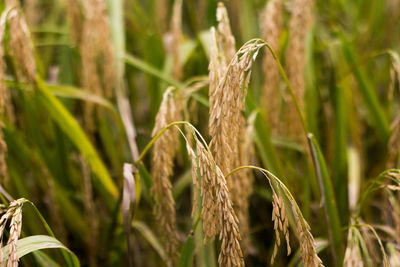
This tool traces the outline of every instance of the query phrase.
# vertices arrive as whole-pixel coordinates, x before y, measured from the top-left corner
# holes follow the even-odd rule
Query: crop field
[[[0,267],[35,266],[230,267],[287,266],[321,267],[400,267],[400,0],[233,0],[227,1],[203,0],[0,0]]]

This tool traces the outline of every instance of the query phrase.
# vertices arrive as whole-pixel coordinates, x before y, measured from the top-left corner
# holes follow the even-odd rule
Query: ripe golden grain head
[[[350,228],[348,232],[347,242],[347,246],[345,252],[344,258],[343,267],[362,267],[364,266],[357,240],[354,234],[354,231]]]
[[[272,220],[274,224],[274,228],[276,240],[274,246],[273,254],[271,260],[271,265],[274,264],[274,260],[277,254],[278,247],[280,246],[280,232],[282,232],[284,236],[286,242],[287,248],[287,254],[288,256],[291,252],[290,242],[289,237],[288,219],[283,201],[282,196],[278,195],[273,191],[273,199],[272,206],[273,204],[272,216]]]
[[[113,96],[113,90],[115,83],[115,79],[113,53],[110,37],[110,33],[107,14],[106,13],[106,6],[104,1],[92,0],[84,0],[83,7],[85,18],[83,25],[80,46],[80,51],[82,62],[82,86],[91,93],[95,95],[109,98]],[[95,107],[93,103],[86,103],[84,107],[84,119],[86,127],[90,133],[94,130],[93,114]],[[101,110],[96,109],[97,113]]]
[[[19,80],[23,81],[27,81],[31,83],[36,81],[36,63],[34,53],[34,48],[30,32],[25,20],[22,14],[18,3],[13,1],[7,1],[6,4],[7,7],[13,7],[10,11],[7,17],[8,22],[9,26],[10,36],[10,53],[14,62],[15,67],[17,75]]]
[[[289,24],[289,40],[286,55],[286,67],[289,80],[293,88],[296,97],[299,103],[300,108],[304,111],[304,100],[303,100],[305,89],[304,70],[306,62],[306,52],[305,50],[306,36],[312,25],[313,9],[313,0],[292,0],[291,5],[291,9],[292,13]],[[287,116],[288,135],[298,141],[306,142],[302,136],[298,134],[302,128],[300,118],[296,111],[295,104],[289,101]]]
[[[182,30],[182,0],[175,0],[173,7],[171,22],[172,46],[172,55],[173,65],[172,76],[178,80],[182,78],[182,66],[180,58],[180,46],[182,42],[183,35]]]
[[[67,19],[69,26],[69,33],[71,40],[74,45],[79,45],[81,40],[83,27],[83,23],[82,4],[80,0],[64,0],[64,1],[66,8],[67,15]]]
[[[155,200],[154,213],[160,225],[160,230],[165,239],[166,252],[168,256],[167,266],[175,266],[179,257],[178,247],[179,245],[176,222],[175,202],[173,198],[170,177],[173,173],[173,162],[179,145],[178,132],[174,127],[166,132],[157,139],[154,145],[152,164],[152,169],[153,185],[151,191]],[[153,136],[170,123],[181,119],[181,114],[182,108],[178,98],[173,92],[173,88],[168,88],[164,94],[162,103],[156,117],[156,121],[153,130]]]
[[[244,141],[239,138],[245,131],[245,120],[242,114],[244,107],[244,102],[246,95],[251,72],[251,67],[253,60],[252,55],[259,47],[251,42],[247,43],[235,55],[235,42],[230,29],[229,21],[225,7],[220,3],[217,10],[218,30],[211,29],[212,39],[210,53],[209,75],[210,85],[209,93],[210,105],[210,110],[209,131],[212,138],[210,145],[216,164],[221,168],[222,173],[226,174],[235,167],[248,164],[248,157],[240,154],[247,152],[241,148]],[[240,220],[240,227],[245,235],[245,241],[248,245],[248,197],[251,193],[252,181],[251,172],[234,173],[227,182],[229,190],[229,194],[234,206]]]
[[[203,202],[201,215],[203,220],[203,227],[206,238],[212,239],[219,233],[220,239],[222,240],[221,251],[218,258],[219,266],[244,266],[243,254],[240,245],[239,221],[233,209],[232,203],[229,197],[229,192],[224,175],[218,166],[214,162],[210,153],[208,152],[200,141],[196,139],[196,150],[198,158],[198,166],[194,167],[196,172],[199,167],[201,176],[201,194]],[[194,153],[190,153],[193,159]]]
[[[280,74],[276,63],[273,57],[269,51],[266,51],[263,61],[263,70],[265,78],[262,91],[261,103],[264,109],[267,110],[268,117],[267,115],[269,125],[272,133],[274,134],[278,134],[278,124],[280,113],[280,104],[281,104],[279,92],[279,88]],[[270,46],[277,54],[279,47],[279,39],[282,28],[282,0],[269,0],[261,16],[262,37]]]
[[[8,207],[6,211],[2,216],[0,220],[0,251],[2,251],[2,247],[3,243],[2,243],[4,231],[8,221],[11,219],[10,224],[9,237],[7,243],[8,247],[7,256],[7,267],[17,267],[19,259],[17,253],[17,242],[21,233],[22,223],[22,211],[23,199],[19,199],[11,202]]]
[[[297,227],[297,232],[300,244],[300,250],[302,258],[303,263],[305,267],[323,267],[322,261],[321,261],[316,252],[316,245],[313,237],[310,231],[310,228],[307,222],[305,221],[293,200],[292,201],[292,210]]]
[[[227,11],[223,3],[219,1],[218,5],[216,15],[218,23],[218,42],[221,46],[223,51],[223,55],[225,59],[226,64],[230,64],[229,63],[235,55],[236,51],[235,44],[235,39],[233,35],[232,34],[230,23]]]

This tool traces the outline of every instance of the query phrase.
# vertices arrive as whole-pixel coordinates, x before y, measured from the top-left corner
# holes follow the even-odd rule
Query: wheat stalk
[[[167,266],[175,266],[178,258],[178,247],[179,243],[177,234],[175,204],[172,194],[172,185],[169,178],[173,173],[173,161],[179,146],[177,129],[170,129],[157,139],[154,144],[154,149],[152,161],[152,169],[153,185],[151,190],[155,200],[154,212],[160,225],[160,227],[166,240],[166,249],[168,256]],[[156,122],[153,131],[153,136],[170,123],[176,121],[180,120],[182,107],[173,92],[173,88],[168,88],[164,94],[162,103],[156,117]]]
[[[276,67],[276,63],[273,57],[270,53],[265,53],[263,61],[263,71],[265,78],[264,84],[263,85],[261,101],[262,105],[267,112],[268,116],[267,116],[269,125],[272,133],[277,135],[278,131],[278,124],[280,112],[280,104],[279,87],[280,76],[278,68]],[[266,40],[274,51],[278,51],[279,47],[279,38],[282,28],[282,0],[269,0],[262,14],[262,19],[261,23],[263,40]]]

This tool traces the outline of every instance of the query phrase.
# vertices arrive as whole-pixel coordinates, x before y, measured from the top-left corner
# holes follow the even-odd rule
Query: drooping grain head
[[[82,36],[83,24],[82,3],[80,0],[64,0],[64,1],[66,8],[67,15],[67,19],[69,26],[69,33],[71,40],[74,45],[79,45],[81,41]]]
[[[218,5],[216,15],[218,23],[218,42],[222,49],[224,58],[225,58],[225,64],[228,65],[229,63],[235,55],[236,51],[235,44],[235,39],[233,35],[231,30],[230,23],[227,11],[223,3],[219,1]]]
[[[304,96],[305,88],[304,71],[306,63],[306,52],[305,47],[307,34],[312,26],[313,8],[313,0],[292,0],[291,5],[291,12],[292,12],[289,24],[289,40],[286,55],[286,66],[288,77],[300,106],[300,108],[304,113]],[[287,108],[287,124],[288,135],[296,140],[305,143],[304,138],[298,134],[302,130],[301,121],[294,104],[290,99]]]
[[[239,164],[238,140],[241,123],[241,112],[244,107],[244,102],[247,92],[247,87],[249,82],[253,60],[253,56],[264,45],[255,40],[247,43],[240,49],[232,60],[214,92],[210,92],[210,113],[209,130],[212,137],[210,147],[216,162],[224,173],[228,172]]]
[[[173,65],[172,76],[178,80],[182,78],[182,66],[180,58],[180,46],[182,42],[183,33],[182,32],[182,0],[175,0],[173,7],[171,22],[172,43],[172,57]]]
[[[194,171],[200,170],[200,177],[196,177],[201,180],[201,185],[202,209],[201,216],[203,220],[203,227],[206,238],[212,239],[219,233],[220,240],[222,241],[221,250],[218,260],[220,266],[244,266],[243,256],[239,241],[241,239],[238,226],[239,222],[233,209],[231,201],[229,197],[229,192],[224,175],[218,166],[214,162],[211,155],[200,142],[196,138],[196,153],[198,157],[198,165],[192,167]],[[194,153],[191,153],[192,157]]]
[[[321,267],[323,266],[322,262],[318,256],[316,252],[316,247],[314,239],[310,231],[310,228],[308,224],[304,219],[298,209],[297,205],[296,205],[292,199],[292,210],[297,227],[297,231],[300,244],[300,250],[302,258],[303,263],[305,267]]]
[[[278,134],[278,126],[281,104],[279,90],[279,86],[280,76],[278,67],[273,57],[269,51],[266,51],[263,61],[263,73],[265,78],[262,91],[261,103],[263,108],[267,111],[268,116],[267,117],[272,134]],[[282,0],[269,0],[261,16],[262,38],[267,42],[276,53],[278,53],[279,45],[279,39],[282,29]]]
[[[110,33],[106,8],[105,1],[91,0],[83,0],[83,7],[85,18],[83,25],[80,47],[80,51],[82,62],[82,86],[91,93],[97,96],[108,97],[112,97],[115,83],[113,53],[110,37]],[[86,103],[84,107],[84,119],[86,127],[90,133],[94,130],[93,113],[95,110],[93,103]],[[99,109],[96,109],[98,116],[100,116]]]
[[[8,20],[10,35],[10,41],[9,45],[10,49],[10,54],[13,60],[16,72],[19,80],[24,81],[31,83],[36,82],[36,63],[34,53],[34,48],[30,32],[25,20],[20,10],[19,3],[12,1],[8,1],[6,4],[7,7],[13,7],[10,11],[7,18]]]
[[[17,267],[19,259],[17,253],[17,242],[19,238],[21,232],[22,224],[22,207],[18,206],[15,210],[13,215],[11,219],[10,228],[10,235],[8,241],[8,243],[9,247],[7,253],[7,267]]]
[[[11,202],[5,212],[0,219],[0,251],[4,252],[2,248],[3,244],[2,242],[4,238],[3,237],[4,231],[8,221],[11,219],[10,224],[9,236],[7,244],[9,246],[7,252],[7,257],[6,259],[7,263],[6,267],[17,267],[19,259],[17,253],[18,245],[17,247],[17,242],[21,233],[22,223],[22,206],[24,201],[23,199],[19,199]]]
[[[161,33],[165,32],[166,28],[168,24],[167,22],[168,18],[168,12],[169,0],[157,0],[156,3],[156,19],[158,27]]]
[[[35,28],[38,25],[39,21],[40,20],[43,13],[39,6],[39,0],[25,0],[23,5],[23,9],[27,23],[29,24],[31,28]]]
[[[350,228],[348,232],[347,245],[344,258],[343,267],[362,267],[364,266],[359,246],[355,235],[353,229]]]
[[[254,53],[261,47],[257,42],[250,42],[246,44],[240,49],[236,55],[232,56],[225,54],[229,49],[222,49],[227,43],[228,37],[221,38],[222,35],[219,30],[216,34],[212,28],[212,45],[210,51],[210,61],[209,70],[210,88],[209,92],[210,106],[209,132],[212,137],[210,144],[210,148],[212,152],[216,163],[221,169],[222,173],[226,174],[232,169],[241,165],[248,165],[248,158],[244,155],[240,154],[246,152],[240,149],[242,141],[240,137],[245,131],[245,120],[242,114],[250,76]],[[251,173],[234,173],[227,182],[231,199],[240,220],[240,226],[246,237],[245,241],[248,241],[248,219],[247,213],[249,192],[251,192],[252,180]],[[220,6],[219,11],[220,24],[226,21],[226,10]],[[228,56],[232,58],[229,65],[225,65],[225,60]],[[218,28],[225,29],[227,25],[222,26]],[[223,42],[218,40],[226,40]]]
[[[178,239],[176,221],[175,202],[173,198],[170,177],[173,173],[173,163],[177,150],[179,146],[177,129],[173,128],[168,130],[155,141],[152,162],[152,169],[153,185],[151,191],[155,200],[154,213],[160,226],[160,230],[165,240],[166,251],[168,256],[167,266],[175,266],[179,256],[178,249],[179,243]],[[170,123],[181,119],[181,113],[182,109],[178,98],[173,93],[173,88],[168,88],[163,96],[163,100],[157,115],[155,125],[153,129],[153,136]]]
[[[286,243],[287,247],[287,254],[288,256],[291,252],[289,236],[288,219],[283,201],[282,196],[278,195],[273,191],[273,201],[272,203],[273,207],[272,216],[272,220],[274,224],[274,228],[276,240],[274,246],[273,254],[271,260],[271,265],[275,264],[274,263],[274,260],[277,254],[278,248],[280,245],[280,232],[282,232],[285,238]]]

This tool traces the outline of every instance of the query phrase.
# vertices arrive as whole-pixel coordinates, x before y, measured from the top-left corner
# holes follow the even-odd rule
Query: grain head
[[[230,23],[227,11],[223,3],[219,1],[216,14],[218,25],[218,42],[223,52],[223,55],[225,59],[225,63],[227,66],[232,59],[235,55],[236,51],[235,44],[235,39],[233,35],[232,35]]]
[[[20,7],[18,2],[14,1],[7,1],[6,4],[7,7],[13,7],[10,11],[7,18],[8,20],[10,35],[10,39],[9,44],[10,48],[10,54],[12,57],[15,67],[17,75],[19,80],[28,82],[32,83],[36,81],[36,63],[34,53],[34,48],[30,32],[25,20],[21,12]]]
[[[364,266],[359,246],[356,237],[352,228],[350,228],[348,232],[347,245],[345,252],[344,260],[343,265],[345,267],[362,267]]]
[[[297,232],[300,244],[300,250],[302,258],[303,263],[305,267],[321,267],[323,266],[322,262],[318,256],[316,252],[316,247],[314,239],[310,231],[310,228],[308,224],[304,219],[293,200],[292,201],[292,210],[297,227]]]
[[[166,242],[166,251],[168,255],[167,266],[175,266],[178,259],[178,239],[175,213],[175,202],[173,198],[170,177],[173,173],[173,162],[179,146],[178,131],[174,128],[167,131],[157,139],[154,145],[152,164],[152,171],[153,185],[151,190],[155,200],[154,213],[160,226],[161,230]],[[178,97],[173,92],[173,88],[168,88],[164,94],[162,103],[156,117],[156,121],[153,130],[153,136],[170,123],[181,119],[181,114],[182,108]]]
[[[196,153],[198,157],[198,167],[193,167],[195,171],[200,170],[200,180],[201,185],[202,209],[201,216],[203,220],[203,227],[206,238],[213,239],[215,235],[219,234],[219,237],[222,242],[221,251],[218,258],[219,266],[244,266],[243,254],[240,245],[239,221],[233,209],[232,203],[229,197],[229,192],[224,175],[218,166],[214,162],[210,152],[206,150],[202,143],[196,139]],[[191,152],[193,161],[193,154]]]
[[[17,253],[17,242],[21,233],[22,223],[22,206],[25,199],[19,199],[11,202],[5,212],[0,219],[0,249],[2,252],[3,241],[3,237],[4,231],[8,221],[10,220],[10,224],[9,237],[7,243],[8,247],[7,254],[7,267],[17,267],[19,259]],[[1,263],[4,265],[4,262]]]
[[[272,133],[277,135],[278,131],[278,124],[280,113],[280,103],[281,105],[279,89],[280,74],[276,63],[273,57],[269,51],[266,51],[263,61],[263,72],[265,78],[262,91],[261,103],[263,107],[267,112],[268,116],[267,116],[269,125]],[[279,39],[282,29],[282,0],[269,0],[262,14],[261,29],[262,27],[262,37],[270,46],[277,54],[279,47]]]
[[[172,57],[173,65],[172,76],[178,80],[182,78],[182,66],[180,58],[180,46],[182,42],[183,33],[182,32],[182,0],[175,0],[173,7],[171,22],[172,43]]]
[[[304,100],[303,100],[305,89],[304,70],[306,62],[306,54],[305,47],[307,34],[312,25],[313,9],[313,0],[292,0],[291,5],[291,12],[292,12],[289,24],[289,40],[286,55],[286,67],[289,80],[293,88],[296,97],[299,103],[300,109],[304,112]],[[287,116],[288,135],[298,141],[301,141],[305,144],[302,136],[298,134],[302,130],[301,121],[295,107],[294,103],[292,101],[288,101],[289,104],[287,108],[289,110],[286,112]]]
[[[273,254],[271,260],[271,265],[275,264],[274,263],[274,260],[277,254],[278,248],[280,245],[280,231],[283,234],[286,242],[287,248],[287,254],[288,256],[291,252],[289,236],[288,219],[283,201],[282,196],[278,195],[273,191],[273,199],[272,206],[273,204],[272,216],[272,220],[274,224],[274,228],[276,240],[274,246]]]
[[[110,37],[110,33],[105,1],[91,0],[84,0],[83,7],[85,18],[83,25],[80,47],[79,46],[82,63],[82,86],[91,93],[98,96],[111,98],[113,94],[113,90],[115,83],[113,53]],[[87,130],[91,133],[94,128],[93,115],[95,108],[93,103],[86,103],[84,107],[84,119]],[[100,110],[97,108],[97,115],[100,116]]]
[[[83,27],[83,22],[82,5],[81,7],[82,2],[79,0],[64,0],[65,5],[66,7],[67,19],[69,26],[69,33],[71,40],[74,45],[79,45],[81,40]]]

